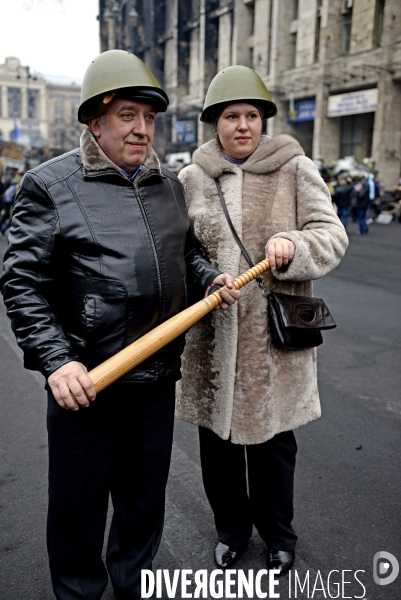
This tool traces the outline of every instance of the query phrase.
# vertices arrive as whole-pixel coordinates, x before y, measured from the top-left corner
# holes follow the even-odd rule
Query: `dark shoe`
[[[238,559],[242,552],[243,548],[239,547],[241,548],[226,545],[220,541],[216,546],[214,554],[216,565],[221,568],[224,569],[231,567]]]
[[[279,571],[279,576],[285,575],[291,568],[294,562],[295,556],[294,550],[285,551],[281,550],[270,549],[268,552],[267,564],[267,568],[272,570],[274,569]]]

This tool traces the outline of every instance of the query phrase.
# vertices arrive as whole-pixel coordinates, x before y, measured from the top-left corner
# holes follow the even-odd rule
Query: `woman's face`
[[[259,143],[262,130],[262,119],[258,110],[250,104],[242,102],[229,105],[224,110],[217,121],[217,131],[221,145],[225,153],[234,158],[239,159],[246,158],[255,150]]]

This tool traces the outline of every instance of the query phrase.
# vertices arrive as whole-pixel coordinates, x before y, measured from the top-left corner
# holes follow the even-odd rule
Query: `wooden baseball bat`
[[[124,375],[184,332],[223,301],[218,290],[158,326],[89,372],[89,376],[93,382],[97,393]],[[234,287],[238,290],[262,273],[269,269],[269,260],[265,259],[244,273],[238,276],[234,281]]]

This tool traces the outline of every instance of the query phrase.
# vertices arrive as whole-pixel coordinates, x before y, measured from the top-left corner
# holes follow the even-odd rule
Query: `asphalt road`
[[[304,588],[295,595],[293,574],[291,586],[286,576],[274,590],[283,598],[364,598],[368,600],[401,600],[401,575],[390,585],[377,585],[373,579],[373,557],[379,551],[391,552],[401,564],[401,469],[400,465],[401,419],[401,377],[400,360],[401,338],[401,225],[394,223],[388,226],[372,225],[369,235],[357,238],[355,224],[349,225],[350,247],[341,265],[331,274],[315,284],[315,295],[325,299],[338,325],[337,329],[325,334],[325,343],[319,350],[319,382],[323,412],[322,418],[296,431],[298,446],[295,501],[296,514],[294,525],[299,536],[295,569]],[[24,370],[2,304],[0,310],[0,514],[0,600],[49,600],[53,597],[47,566],[45,533],[47,481],[47,442],[45,426],[45,398],[42,376]],[[168,569],[173,576],[173,569],[214,570],[213,551],[216,540],[212,516],[201,484],[196,427],[177,420],[172,464],[168,487],[164,536],[154,564],[154,569]],[[258,571],[265,568],[266,549],[255,532],[237,568]],[[114,596],[108,587],[103,598],[111,600]],[[4,252],[5,244],[0,241],[0,251]],[[346,581],[339,588],[335,582]],[[176,598],[184,597],[178,590]],[[264,577],[262,587],[267,590]]]

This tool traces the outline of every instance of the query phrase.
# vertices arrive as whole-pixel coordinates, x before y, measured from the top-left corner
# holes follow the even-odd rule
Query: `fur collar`
[[[88,127],[87,127],[82,134],[80,140],[80,144],[83,166],[88,171],[114,170],[120,175],[122,175],[120,168],[110,160],[100,147],[95,138]],[[155,151],[151,149],[149,154],[143,163],[143,167],[136,180],[143,176],[147,172],[151,170],[157,170],[161,176],[160,163]]]
[[[220,177],[224,173],[236,173],[238,168],[250,172],[258,174],[265,174],[274,172],[295,156],[304,155],[304,151],[298,142],[292,137],[286,134],[281,134],[271,138],[265,135],[262,136],[258,146],[253,153],[243,165],[239,166],[233,164],[224,159],[221,153],[221,149],[216,140],[212,140],[206,143],[193,153],[193,162],[198,165],[210,176],[214,178]]]

